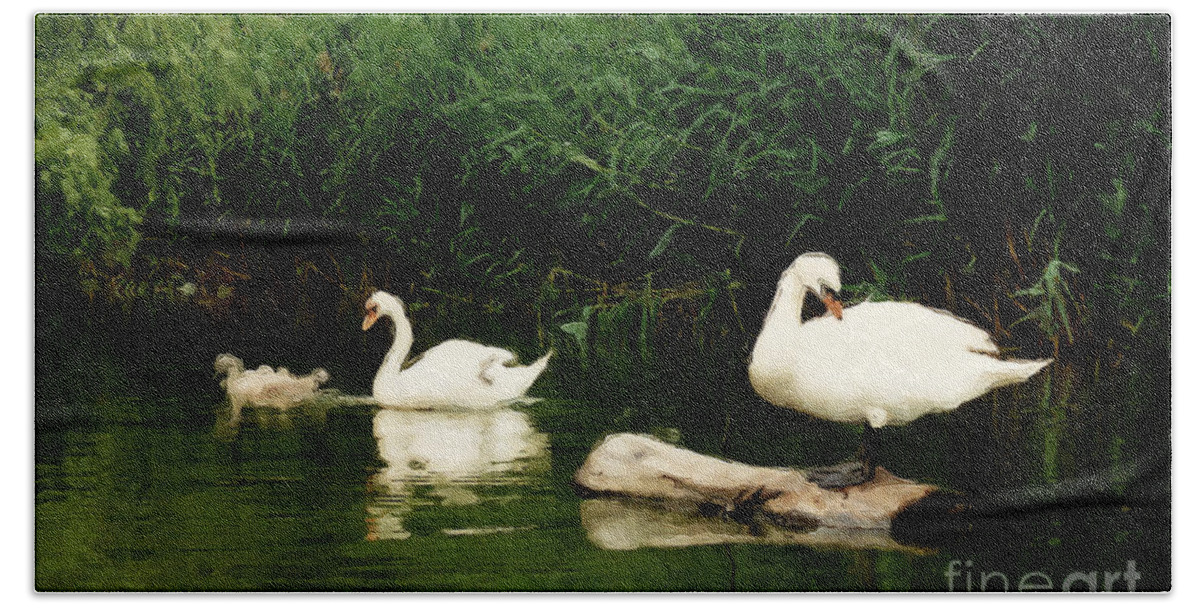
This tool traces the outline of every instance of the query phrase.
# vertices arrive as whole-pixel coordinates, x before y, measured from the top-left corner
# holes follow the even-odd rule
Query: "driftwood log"
[[[648,436],[632,434],[615,434],[607,437],[593,450],[575,476],[575,483],[586,492],[607,496],[630,497],[668,503],[707,506],[698,512],[765,516],[770,523],[793,529],[867,530],[881,532],[885,539],[897,514],[934,491],[936,487],[895,477],[880,466],[871,482],[839,490],[823,489],[809,481],[802,470],[753,466],[695,453]]]
[[[698,454],[644,435],[616,434],[603,439],[576,473],[575,482],[580,491],[596,497],[581,504],[581,519],[590,539],[600,547],[620,549],[742,543],[810,545],[921,551],[968,542],[971,537],[995,538],[1019,529],[1024,517],[1041,517],[1046,509],[1102,507],[1169,509],[1170,467],[1165,457],[1140,460],[1044,486],[1023,486],[970,493],[943,490],[897,477],[878,467],[873,481],[841,490],[825,490],[808,481],[803,470],[752,466]]]

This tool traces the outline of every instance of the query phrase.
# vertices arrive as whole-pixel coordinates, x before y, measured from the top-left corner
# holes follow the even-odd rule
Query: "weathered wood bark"
[[[900,511],[933,492],[936,487],[895,477],[879,466],[873,481],[840,490],[826,490],[809,481],[802,470],[752,466],[692,452],[646,436],[631,434],[615,434],[609,436],[590,454],[576,474],[575,481],[582,488],[595,493],[716,506],[727,512],[757,511],[776,524],[794,528],[827,528],[889,531],[892,520]]]

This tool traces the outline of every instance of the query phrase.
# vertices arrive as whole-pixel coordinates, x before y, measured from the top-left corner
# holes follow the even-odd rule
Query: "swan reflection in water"
[[[548,464],[548,437],[534,428],[527,414],[507,407],[486,411],[459,411],[382,409],[375,416],[373,426],[380,458],[386,465],[371,478],[372,497],[367,506],[367,540],[404,539],[412,535],[404,526],[405,517],[419,506],[465,507],[488,501],[479,491],[484,486],[495,488],[523,482],[522,474]],[[494,529],[444,530],[448,535],[506,531],[499,527]]]

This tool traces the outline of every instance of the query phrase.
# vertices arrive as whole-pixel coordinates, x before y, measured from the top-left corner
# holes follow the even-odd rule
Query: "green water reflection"
[[[957,546],[917,548],[850,538],[800,543],[787,531],[658,510],[646,505],[577,497],[569,481],[594,441],[605,435],[607,422],[592,403],[550,399],[486,413],[388,411],[361,404],[311,406],[246,416],[235,429],[222,422],[220,403],[208,403],[211,424],[109,424],[82,429],[41,431],[37,437],[36,549],[38,589],[56,590],[944,590],[949,560],[972,560],[977,570],[1002,571],[1012,578],[1026,571],[1043,571],[1058,582],[1072,570],[1115,570],[1137,559],[1144,588],[1167,584],[1166,555],[1155,556],[1157,515],[1131,507],[1055,510],[1020,518]],[[684,429],[684,443],[716,444],[720,437],[693,437]]]

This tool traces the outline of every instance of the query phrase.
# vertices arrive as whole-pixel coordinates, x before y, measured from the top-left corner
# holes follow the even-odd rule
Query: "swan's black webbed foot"
[[[870,481],[874,476],[874,467],[869,467],[866,463],[859,461],[852,461],[838,464],[812,468],[805,471],[807,479],[824,489],[835,490],[857,485]]]

